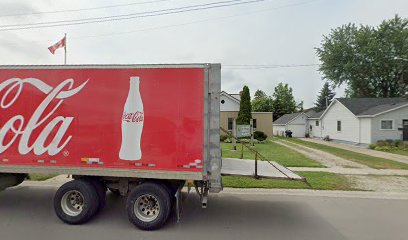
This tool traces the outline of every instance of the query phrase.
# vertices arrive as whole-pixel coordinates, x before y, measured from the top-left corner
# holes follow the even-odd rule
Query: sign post
[[[251,145],[254,146],[254,138],[253,123],[253,119],[251,119],[250,122],[250,127],[251,141]]]
[[[251,125],[237,125],[237,138],[248,137],[252,136],[251,135]]]
[[[234,150],[236,150],[236,142],[237,135],[236,133],[237,131],[236,127],[237,127],[236,123],[236,119],[234,117],[233,121],[232,136],[233,136],[232,141],[232,150],[236,151]]]

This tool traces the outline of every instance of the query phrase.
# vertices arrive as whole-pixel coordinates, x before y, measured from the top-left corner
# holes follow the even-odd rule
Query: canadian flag
[[[65,37],[55,44],[51,46],[48,48],[51,53],[54,54],[57,49],[59,48],[66,47],[66,35]]]

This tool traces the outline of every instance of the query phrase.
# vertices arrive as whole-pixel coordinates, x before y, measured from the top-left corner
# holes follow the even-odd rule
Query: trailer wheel
[[[137,227],[143,230],[154,230],[159,228],[163,226],[167,220],[169,216],[171,209],[171,199],[168,191],[165,185],[158,183],[148,182],[140,185],[132,189],[127,199],[126,208],[128,213],[128,217],[131,222]]]
[[[70,224],[81,224],[86,222],[90,220],[96,213],[99,206],[98,194],[95,188],[91,182],[85,180],[77,179],[64,184],[57,191],[54,198],[54,209],[57,216],[64,222]]]
[[[106,193],[107,189],[104,183],[98,179],[96,178],[87,178],[86,180],[90,182],[94,187],[97,193],[98,197],[99,204],[98,205],[97,213],[101,211],[105,208],[106,204]]]

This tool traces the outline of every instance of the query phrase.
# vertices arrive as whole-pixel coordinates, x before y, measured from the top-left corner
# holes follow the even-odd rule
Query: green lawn
[[[277,162],[282,165],[288,167],[324,167],[323,165],[316,161],[308,158],[305,156],[297,152],[275,143],[268,141],[263,144],[256,144],[254,148],[258,151],[269,160]],[[240,158],[241,154],[241,144],[237,144],[237,151],[232,151],[232,143],[221,143],[222,153],[222,157],[227,158]],[[244,147],[244,159],[255,159],[255,154],[250,151]]]
[[[296,173],[304,177],[305,177],[312,187],[301,181],[287,180],[263,179],[259,180],[249,177],[224,176],[223,181],[224,187],[239,188],[274,188],[297,189],[305,189],[328,190],[359,190],[352,187],[352,183],[344,176],[338,174],[322,172],[298,172]]]
[[[398,149],[396,150],[391,150],[386,152],[388,152],[401,155],[408,156],[408,151],[406,150],[402,150]]]
[[[379,169],[408,169],[408,164],[406,164],[391,160],[377,157],[371,156],[364,154],[338,148],[321,144],[305,141],[295,138],[285,138],[285,140],[290,141],[312,148],[327,152],[340,157],[359,163],[366,165],[372,168]]]
[[[29,176],[30,180],[35,181],[43,181],[54,177],[58,175],[39,174],[29,174]]]

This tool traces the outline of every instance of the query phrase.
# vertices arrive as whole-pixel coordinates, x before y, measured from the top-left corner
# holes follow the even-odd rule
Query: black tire
[[[104,209],[106,205],[106,193],[107,189],[104,183],[98,179],[96,178],[87,178],[86,180],[90,182],[94,187],[95,188],[98,195],[99,204],[98,205],[97,213],[98,213]]]
[[[170,214],[171,210],[171,199],[169,193],[166,186],[162,184],[153,182],[146,182],[133,188],[128,196],[126,204],[126,208],[128,215],[129,221],[133,223],[137,227],[143,230],[154,230],[159,228],[163,226],[166,222]],[[135,211],[135,206],[143,197],[149,195],[154,197],[154,202],[158,203],[159,209],[155,215],[155,219],[151,220],[142,219]]]
[[[78,180],[74,180],[64,184],[57,191],[54,198],[54,208],[55,212],[59,219],[66,223],[71,224],[81,224],[86,222],[90,220],[96,213],[99,206],[98,194],[95,188],[90,181],[79,179]],[[68,201],[72,193],[83,195],[81,196],[82,202],[82,210],[79,210],[74,207],[70,208],[77,212],[74,214],[69,212],[68,207],[69,203],[63,203]]]

